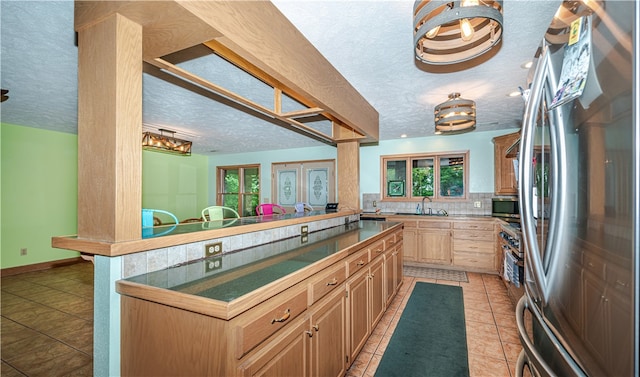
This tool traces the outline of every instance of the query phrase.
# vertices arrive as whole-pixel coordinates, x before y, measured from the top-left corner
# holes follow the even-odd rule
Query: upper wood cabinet
[[[519,132],[504,135],[493,138],[494,148],[495,185],[494,190],[496,195],[517,195],[518,193],[517,183],[513,164],[514,158],[506,157],[507,151],[518,139],[520,136]]]

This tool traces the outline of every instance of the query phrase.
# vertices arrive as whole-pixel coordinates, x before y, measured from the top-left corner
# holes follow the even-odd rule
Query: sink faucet
[[[425,199],[428,199],[430,203],[432,203],[432,199],[430,197],[426,196],[422,198],[422,207],[421,212],[423,215],[427,213],[425,213],[424,203]],[[429,212],[428,214],[431,215],[432,213],[432,208],[430,207],[428,208]]]

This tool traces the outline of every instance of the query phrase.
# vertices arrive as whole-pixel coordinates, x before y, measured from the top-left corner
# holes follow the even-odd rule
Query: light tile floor
[[[514,367],[521,348],[516,327],[515,308],[507,295],[506,288],[498,275],[467,273],[469,279],[468,283],[405,276],[400,291],[375,329],[359,355],[347,373],[347,377],[373,376],[391,337],[413,288],[418,281],[461,286],[463,290],[467,342],[470,377],[515,377]]]
[[[93,351],[93,265],[88,262],[37,272],[32,272],[1,278],[1,330],[0,337],[2,362],[0,366],[1,376],[92,376]],[[498,276],[468,273],[469,283],[409,277],[405,277],[399,293],[375,329],[357,359],[347,373],[348,377],[373,376],[416,281],[463,286],[467,342],[471,377],[498,376],[512,377],[516,359],[521,348],[516,329],[514,308],[506,293],[506,289]]]

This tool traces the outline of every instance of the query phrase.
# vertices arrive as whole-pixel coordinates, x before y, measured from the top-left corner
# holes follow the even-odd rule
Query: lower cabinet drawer
[[[348,258],[346,263],[348,276],[352,276],[356,272],[362,269],[369,261],[369,254],[367,249],[359,251]]]
[[[327,270],[317,274],[311,279],[309,287],[309,305],[310,305],[316,302],[336,287],[342,284],[346,278],[346,266],[342,263],[338,263]]]
[[[453,235],[454,233],[454,239],[461,239],[479,241],[488,241],[492,242],[495,236],[493,232],[489,232],[480,230],[454,230]]]
[[[495,269],[495,256],[492,254],[481,253],[460,251],[454,251],[453,256],[453,261],[454,265],[458,266],[478,268],[483,269]]]
[[[293,291],[284,291],[268,301],[257,306],[239,317],[235,330],[237,345],[235,356],[239,359],[261,342],[285,326],[307,309],[307,291],[306,286],[291,288]]]
[[[474,240],[458,239],[453,238],[453,251],[462,251],[482,253],[487,253],[492,255],[495,253],[493,241]]]

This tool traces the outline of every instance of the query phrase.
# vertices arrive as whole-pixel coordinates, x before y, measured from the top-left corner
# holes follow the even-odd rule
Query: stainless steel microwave
[[[518,199],[517,197],[508,197],[503,198],[492,198],[492,216],[497,217],[508,219],[519,219],[520,217]]]

